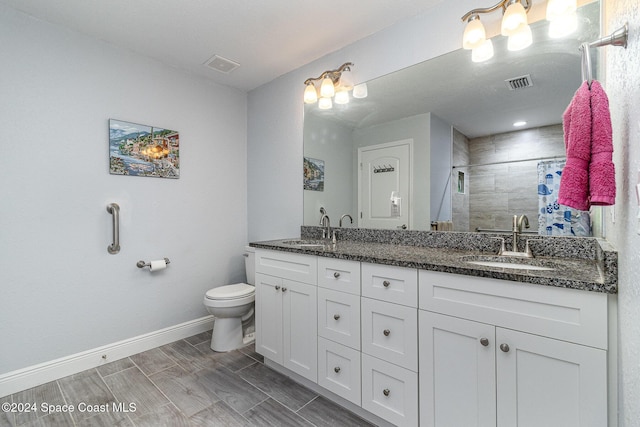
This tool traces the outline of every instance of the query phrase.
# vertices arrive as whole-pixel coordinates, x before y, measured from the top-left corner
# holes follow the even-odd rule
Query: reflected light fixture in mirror
[[[324,71],[318,78],[308,78],[304,83],[306,86],[304,93],[304,102],[307,104],[313,104],[317,102],[319,109],[326,110],[332,108],[334,102],[337,104],[347,104],[349,101],[349,91],[354,90],[354,98],[361,98],[366,97],[366,84],[363,91],[362,85],[354,87],[350,73],[353,63],[347,62],[335,70]],[[319,94],[317,86],[318,82],[320,85]]]
[[[560,38],[572,33],[577,29],[578,18],[577,17],[577,0],[549,0],[547,5],[546,16],[546,20],[550,22],[549,29],[549,36],[552,38]]]

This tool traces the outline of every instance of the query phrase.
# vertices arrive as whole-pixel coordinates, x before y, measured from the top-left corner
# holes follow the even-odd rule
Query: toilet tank
[[[248,284],[255,285],[255,248],[249,246],[245,246],[245,266],[247,281]]]

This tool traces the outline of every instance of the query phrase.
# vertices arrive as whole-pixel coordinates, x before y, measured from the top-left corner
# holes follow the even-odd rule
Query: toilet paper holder
[[[142,260],[141,260],[136,263],[138,268],[151,267],[151,263],[150,262],[146,262]],[[166,257],[164,257],[164,260],[166,264],[170,264],[170,260]]]

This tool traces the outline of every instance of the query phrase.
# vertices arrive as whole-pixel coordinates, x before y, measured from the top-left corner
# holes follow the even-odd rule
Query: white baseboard
[[[89,369],[93,368],[160,346],[204,332],[213,328],[213,315],[204,317],[124,340],[96,348],[0,375],[0,397],[5,396],[55,380]]]

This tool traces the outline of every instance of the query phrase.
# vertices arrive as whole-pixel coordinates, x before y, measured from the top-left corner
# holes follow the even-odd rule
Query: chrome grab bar
[[[116,254],[120,251],[119,238],[119,205],[115,203],[111,203],[106,208],[109,213],[113,215],[113,244],[109,245],[107,249],[110,254]]]

